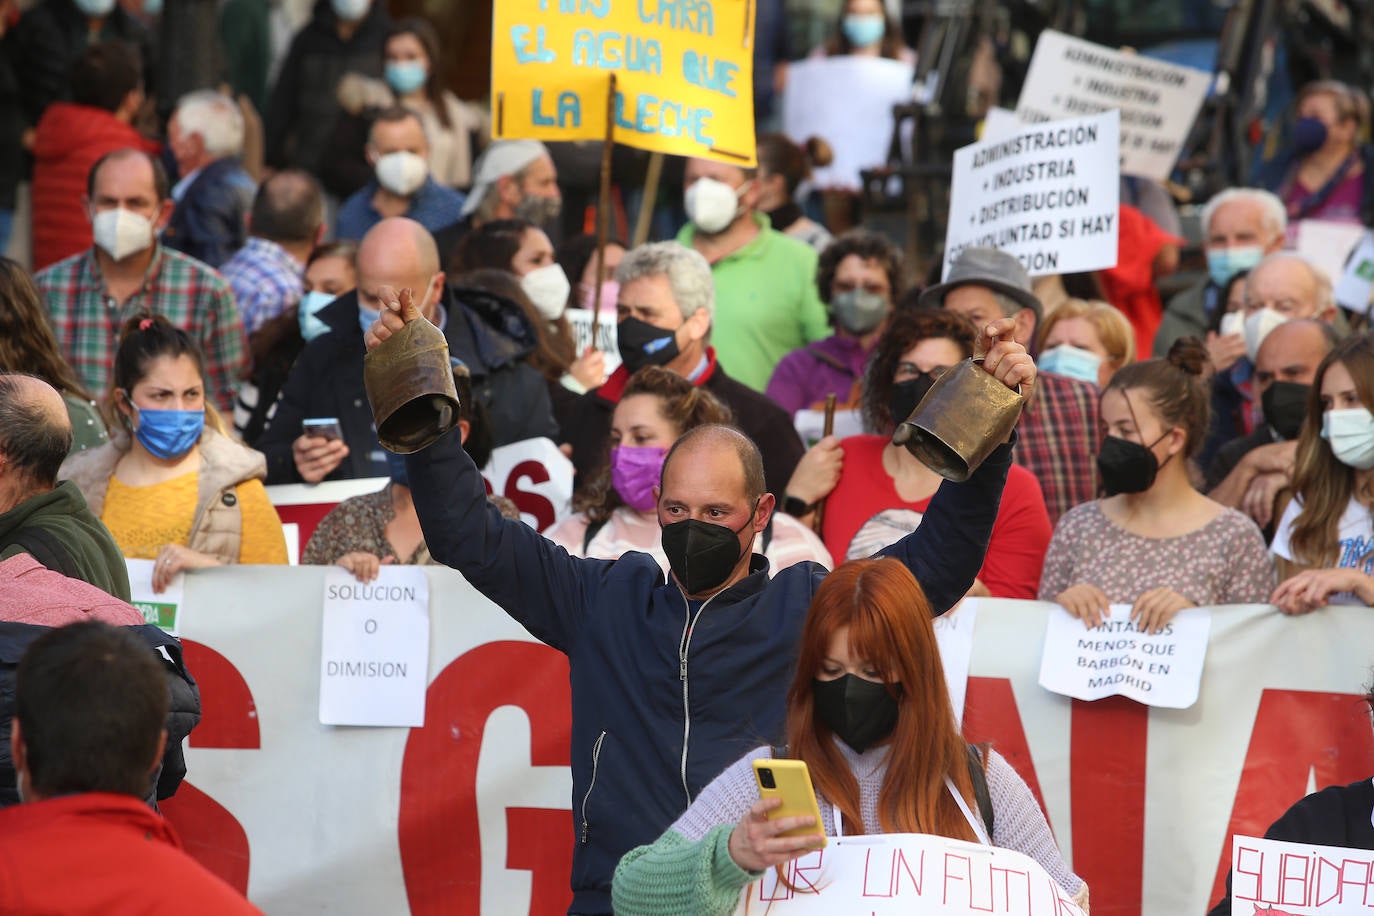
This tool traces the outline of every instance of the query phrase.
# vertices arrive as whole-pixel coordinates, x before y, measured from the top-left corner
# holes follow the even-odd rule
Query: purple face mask
[[[653,488],[659,485],[666,452],[664,448],[649,446],[622,446],[614,446],[610,452],[611,483],[625,504],[636,511],[645,512],[655,508]]]

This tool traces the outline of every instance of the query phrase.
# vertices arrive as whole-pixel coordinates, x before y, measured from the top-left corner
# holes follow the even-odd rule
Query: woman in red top
[[[899,539],[917,526],[942,479],[903,448],[889,442],[896,422],[907,417],[939,375],[972,354],[977,331],[964,317],[944,310],[910,310],[896,313],[876,347],[865,378],[862,405],[866,427],[881,434],[824,439],[806,454],[787,486],[786,494],[811,504],[827,496],[822,537],[836,564],[852,558],[866,557]],[[1040,486],[1032,473],[1014,464],[1009,474],[983,568],[969,596],[1035,599],[1044,557],[1052,531]]]

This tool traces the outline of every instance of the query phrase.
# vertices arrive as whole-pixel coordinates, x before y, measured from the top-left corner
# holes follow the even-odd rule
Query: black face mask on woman
[[[888,737],[895,728],[898,718],[898,701],[888,691],[887,685],[862,678],[852,674],[847,674],[834,680],[814,679],[812,684],[814,708],[818,718],[834,734],[857,752],[861,753],[869,747]]]
[[[923,373],[917,376],[894,384],[890,392],[888,406],[894,425],[898,425],[908,418],[931,388],[936,380],[935,376],[929,373]]]
[[[1148,446],[1114,436],[1106,437],[1097,457],[1097,466],[1107,495],[1142,493],[1152,487],[1161,466],[1152,450],[1153,446],[1168,435],[1167,431]]]
[[[740,533],[754,521],[758,506],[757,501],[745,522],[738,530],[694,519],[675,522],[662,527],[661,542],[672,572],[688,595],[697,595],[716,588],[727,579],[740,560],[741,550],[738,538]]]

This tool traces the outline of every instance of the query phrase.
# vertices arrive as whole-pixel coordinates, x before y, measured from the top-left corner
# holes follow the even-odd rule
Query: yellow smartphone
[[[782,798],[782,806],[769,812],[769,820],[792,816],[811,816],[815,818],[815,826],[797,828],[784,832],[781,836],[798,836],[810,834],[822,834],[822,839],[816,848],[823,848],[826,844],[823,825],[815,793],[806,763],[800,760],[779,758],[761,758],[753,761],[753,768],[761,799]]]

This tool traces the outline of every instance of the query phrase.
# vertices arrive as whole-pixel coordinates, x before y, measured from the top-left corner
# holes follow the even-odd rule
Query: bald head
[[[708,423],[688,431],[675,442],[665,458],[662,474],[666,493],[670,465],[678,458],[686,465],[712,464],[722,471],[728,471],[729,482],[738,486],[741,498],[751,504],[757,501],[766,491],[766,487],[761,455],[755,443],[747,436],[734,427]]]
[[[72,429],[62,396],[51,386],[34,376],[0,372],[0,511],[6,511],[31,496],[50,491],[55,485],[59,469],[72,446]]]
[[[1301,256],[1290,252],[1280,252],[1267,256],[1246,278],[1245,305],[1246,314],[1269,308],[1288,318],[1314,318],[1324,321],[1332,321],[1336,315],[1331,281],[1323,271]]]
[[[1275,380],[1307,385],[1313,384],[1318,366],[1336,344],[1335,330],[1325,322],[1313,319],[1297,319],[1278,325],[1265,337],[1259,347],[1255,365],[1255,386],[1257,394],[1262,394]]]
[[[373,310],[381,308],[376,294],[381,287],[392,287],[398,292],[409,287],[427,318],[433,318],[443,287],[444,275],[440,269],[437,245],[428,231],[419,223],[404,217],[383,219],[362,238],[357,255],[357,288],[360,305]]]

